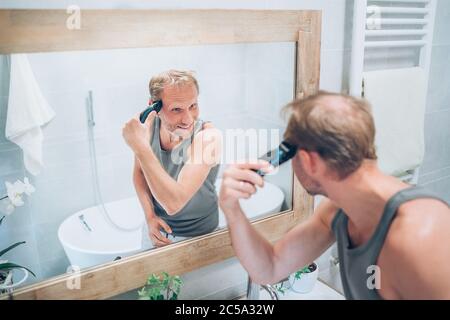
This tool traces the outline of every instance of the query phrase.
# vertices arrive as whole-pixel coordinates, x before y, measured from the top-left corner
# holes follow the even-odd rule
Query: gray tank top
[[[174,215],[168,215],[161,205],[153,197],[153,202],[155,213],[163,219],[172,229],[173,235],[187,237],[202,235],[213,231],[218,227],[219,216],[217,195],[214,183],[215,183],[220,165],[215,165],[210,171],[204,183],[185,206],[179,212]],[[187,159],[187,149],[191,144],[195,135],[203,128],[204,121],[199,119],[195,122],[192,137],[184,140],[172,150],[166,151],[161,148],[160,139],[160,118],[156,116],[152,138],[150,143],[152,150],[168,174],[176,180]]]
[[[369,267],[377,264],[378,257],[382,248],[391,224],[396,215],[397,210],[400,205],[408,201],[421,198],[433,198],[442,201],[447,204],[445,201],[422,187],[412,187],[400,191],[390,198],[386,204],[380,221],[374,233],[367,243],[357,247],[353,247],[348,232],[348,218],[342,209],[338,211],[332,222],[332,229],[336,237],[339,258],[341,279],[346,299],[376,300],[382,299],[376,288],[370,289],[367,282],[372,280],[374,273]]]

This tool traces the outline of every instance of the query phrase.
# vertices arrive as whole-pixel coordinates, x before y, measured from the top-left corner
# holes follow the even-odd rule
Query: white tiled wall
[[[323,21],[321,63],[321,89],[334,91],[346,91],[348,84],[348,74],[350,59],[351,27],[353,0],[276,0],[206,1],[202,0],[170,1],[126,1],[122,0],[106,1],[22,1],[7,0],[1,3],[0,7],[29,8],[63,8],[67,5],[77,3],[83,8],[157,8],[166,9],[189,8],[260,9],[316,9],[323,10]],[[426,120],[426,155],[421,174],[420,183],[432,188],[450,202],[450,89],[450,38],[448,32],[450,28],[450,1],[439,0],[438,4]],[[186,290],[183,296],[193,298],[231,298],[243,293],[245,286],[246,274],[235,258],[224,262],[197,270],[184,276]],[[56,197],[70,195],[69,206],[75,211],[77,204],[93,202],[93,197],[78,194],[75,186],[77,183],[89,186],[88,179],[89,173],[85,150],[81,128],[78,133],[75,126],[84,122],[73,113],[73,122],[68,113],[64,115],[67,126],[58,124],[67,129],[67,134],[73,138],[69,146],[59,146],[64,154],[63,163],[68,163],[75,158],[84,160],[70,166],[75,181],[58,181],[60,186],[48,191],[52,195],[42,198],[46,201],[52,201],[52,196]],[[51,222],[45,218],[57,213],[48,212],[42,215],[42,222],[35,221],[30,208],[38,203],[31,202],[25,207],[21,208],[9,222],[18,231],[13,234],[8,230],[8,238],[0,232],[0,240],[29,240],[30,246],[22,248],[20,254],[33,257],[26,261],[34,261],[32,267],[40,270],[44,274],[51,272],[52,266],[57,266],[62,264],[48,256],[44,267],[39,267],[37,258],[38,246],[34,238],[39,238],[41,229],[31,227]],[[126,168],[127,161],[116,154],[118,167],[107,166],[108,160],[107,156],[115,147],[114,140],[119,138],[105,133],[117,127],[118,123],[114,123],[114,118],[108,118],[111,109],[123,116],[127,111],[105,103],[103,109],[97,111],[100,119],[98,124],[102,131],[98,136],[101,141],[99,148],[105,148],[100,153],[105,158],[99,161],[104,163],[102,179],[110,178],[105,184],[110,185],[114,182],[112,172],[117,173],[119,168]],[[234,51],[229,51],[228,64],[222,61],[213,68],[203,63],[195,66],[201,75],[207,69],[210,78],[201,78],[199,82],[207,84],[203,88],[204,94],[224,94],[213,83],[230,67],[235,66],[242,71],[247,63],[234,56]],[[0,139],[0,153],[2,160],[0,164],[1,179],[12,179],[23,174],[23,169],[18,160],[18,151],[12,151],[15,146]],[[106,72],[104,76],[122,86],[130,93],[126,101],[130,102],[130,107],[138,111],[141,100],[137,95],[146,93],[146,88],[139,87],[140,79],[134,82],[125,77],[117,77],[115,72]],[[4,58],[0,56],[0,117],[4,119],[7,90]],[[334,284],[339,282],[335,269],[329,269],[330,249],[318,261],[322,276]],[[45,151],[49,161],[55,161],[52,172],[47,178],[57,181],[60,176],[59,172],[64,172],[65,165],[58,166],[58,155]],[[377,59],[378,66],[387,66],[414,62],[414,54],[408,59],[400,61],[394,56],[399,54],[390,52],[390,59]],[[271,90],[267,95],[267,100],[261,99],[250,106],[270,106],[265,101],[280,103],[288,102],[276,97],[276,90]],[[106,97],[121,96],[117,91],[111,88],[102,88],[94,98],[100,101]],[[101,81],[101,78],[90,81],[86,80],[73,83],[74,89],[83,91]],[[178,66],[183,66],[183,58],[173,51],[165,52],[178,62]],[[202,281],[208,276],[227,279],[227,285],[213,281]],[[228,90],[238,97],[241,87],[232,85]],[[80,66],[75,55],[70,57],[75,72]],[[65,106],[75,108],[74,104],[83,107],[82,102],[66,101]],[[228,108],[241,105],[239,100],[226,104]],[[136,64],[135,69],[143,74],[149,74],[150,69],[146,69],[146,73]],[[243,81],[238,72],[233,76],[236,82]],[[271,86],[270,78],[262,81],[266,86]],[[136,298],[133,292],[121,298]],[[64,88],[59,88],[54,94],[61,94]],[[4,120],[0,124],[0,129],[4,131]],[[69,77],[61,77],[67,81],[74,80]],[[90,68],[95,68],[97,63],[91,63]],[[118,49],[117,60],[122,55]],[[172,66],[161,66],[162,70]],[[5,151],[11,156],[5,158]],[[121,68],[116,63],[113,68]],[[57,59],[51,63],[59,64]],[[249,87],[254,83],[250,80]],[[51,73],[45,77],[52,77]],[[58,130],[50,127],[49,130]]]
[[[429,89],[425,122],[425,139],[426,145],[425,157],[420,176],[419,183],[431,189],[441,196],[448,202],[450,202],[450,36],[448,32],[450,29],[450,1],[442,0],[438,0],[437,12],[431,66]]]

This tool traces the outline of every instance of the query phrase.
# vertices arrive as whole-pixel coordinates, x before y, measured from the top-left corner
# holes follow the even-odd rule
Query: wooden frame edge
[[[32,10],[15,9],[11,10],[0,10],[0,54],[57,51],[90,50],[163,46],[178,46],[208,44],[222,44],[237,43],[297,41],[297,30],[307,30],[310,25],[309,15],[313,11],[279,10],[201,10],[197,9],[181,10],[88,10],[83,9],[79,11],[79,26],[70,25],[69,14],[64,10]]]

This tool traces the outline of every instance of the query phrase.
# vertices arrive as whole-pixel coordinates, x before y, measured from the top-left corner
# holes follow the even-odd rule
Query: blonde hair
[[[149,83],[149,90],[151,98],[154,101],[160,100],[163,91],[165,86],[170,85],[182,86],[191,84],[195,86],[198,94],[199,92],[199,88],[198,83],[195,77],[194,72],[185,70],[169,70],[152,77]]]
[[[370,105],[366,100],[340,94],[336,94],[322,91],[317,94],[302,100],[296,100],[287,105],[283,111],[292,111],[284,137],[286,141],[304,150],[317,152],[330,168],[337,172],[339,177],[343,179],[358,169],[362,163],[364,159],[377,159],[374,141],[375,137],[375,127]]]

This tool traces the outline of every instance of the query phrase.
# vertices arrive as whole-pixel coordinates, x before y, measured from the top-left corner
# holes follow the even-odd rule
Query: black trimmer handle
[[[159,113],[162,107],[162,102],[163,101],[159,100],[155,102],[141,113],[139,118],[141,123],[145,123],[146,120],[148,116],[151,112],[155,110],[158,114]]]

